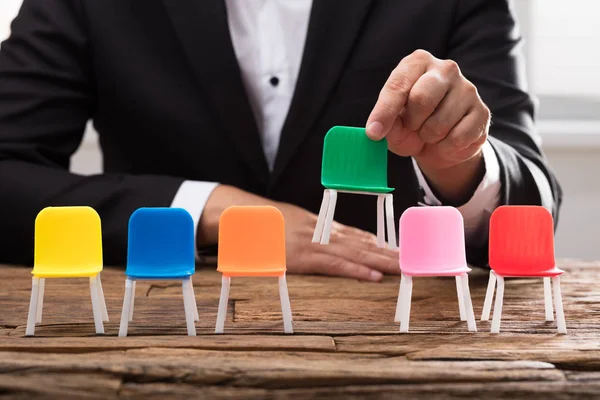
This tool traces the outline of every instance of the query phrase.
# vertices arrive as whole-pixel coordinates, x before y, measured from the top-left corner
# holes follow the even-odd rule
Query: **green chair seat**
[[[347,191],[359,191],[377,193],[387,193],[395,190],[387,186],[387,171],[388,151],[387,140],[374,141],[368,138],[364,128],[336,126],[331,128],[325,136],[323,152],[321,184],[326,188]]]
[[[388,193],[392,192],[395,188],[381,187],[375,187],[355,186],[340,184],[323,184],[324,188],[331,189],[341,191],[356,191],[376,193]]]

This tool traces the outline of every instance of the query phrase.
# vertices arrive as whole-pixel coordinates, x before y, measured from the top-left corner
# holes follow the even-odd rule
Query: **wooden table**
[[[387,398],[391,399],[419,397],[434,398],[470,397],[483,398],[591,398],[600,396],[600,263],[564,262],[563,290],[568,336],[557,335],[555,324],[544,322],[543,291],[542,280],[511,279],[507,281],[501,335],[490,335],[490,323],[477,322],[479,333],[468,333],[465,321],[459,323],[454,278],[415,279],[410,334],[400,334],[393,320],[400,278],[389,277],[379,284],[334,278],[290,275],[288,281],[294,321],[294,335],[283,335],[276,279],[233,278],[224,335],[213,335],[220,290],[220,275],[211,268],[197,270],[194,281],[200,316],[197,337],[187,337],[180,284],[173,282],[138,282],[135,316],[126,338],[117,337],[124,290],[123,270],[106,268],[102,277],[110,319],[105,325],[106,336],[95,335],[87,280],[47,280],[43,324],[36,328],[36,337],[24,337],[31,286],[30,268],[0,266],[0,399],[51,397],[60,398],[126,398],[130,399],[201,398]],[[471,276],[471,291],[476,317],[480,315],[487,282],[487,272],[475,270]]]

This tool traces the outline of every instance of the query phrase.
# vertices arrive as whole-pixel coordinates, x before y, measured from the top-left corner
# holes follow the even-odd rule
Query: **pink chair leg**
[[[468,274],[465,274],[461,277],[462,281],[462,286],[464,297],[465,310],[467,319],[468,327],[469,332],[477,332],[477,330],[471,298],[469,285]]]
[[[457,294],[459,309],[460,320],[462,321],[466,321],[467,319],[465,310],[464,297],[464,292],[462,282],[462,277],[460,276],[455,276]]]
[[[408,333],[409,329],[409,324],[412,293],[412,277],[408,276],[402,275],[402,279],[405,280],[403,291],[401,295],[400,326],[400,333]]]
[[[404,279],[401,278],[399,288],[399,292],[397,301],[397,305],[395,315],[394,321],[396,322],[400,322],[401,318],[401,304],[403,291]]]

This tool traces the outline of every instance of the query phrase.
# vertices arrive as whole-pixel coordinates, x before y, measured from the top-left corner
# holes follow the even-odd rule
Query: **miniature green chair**
[[[317,223],[312,241],[314,243],[328,244],[333,221],[338,192],[377,196],[377,247],[385,248],[384,207],[385,202],[385,209],[389,247],[393,249],[397,249],[396,237],[393,210],[393,196],[391,192],[395,189],[387,187],[387,161],[388,155],[387,140],[374,141],[368,138],[364,128],[336,126],[329,130],[325,137],[323,153],[321,182],[325,189]]]

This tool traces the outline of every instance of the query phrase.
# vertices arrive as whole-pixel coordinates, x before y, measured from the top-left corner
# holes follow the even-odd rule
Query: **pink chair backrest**
[[[509,276],[513,274],[522,275],[529,274],[535,277],[537,273],[550,270],[555,267],[554,244],[554,227],[552,215],[546,208],[539,206],[501,206],[494,211],[490,219],[489,262],[492,269],[500,274]]]
[[[400,217],[399,240],[400,248],[399,252],[400,260],[400,269],[428,273],[444,272],[466,267],[466,256],[463,218],[459,211],[453,207],[439,206],[441,207],[410,207]]]

